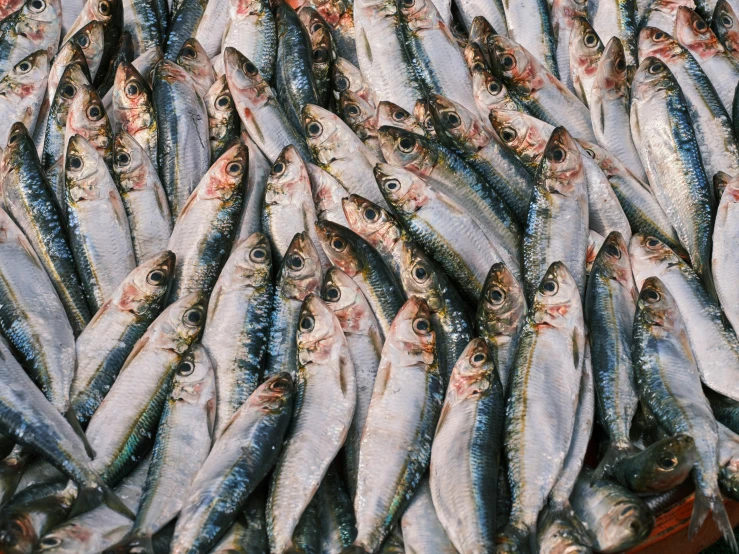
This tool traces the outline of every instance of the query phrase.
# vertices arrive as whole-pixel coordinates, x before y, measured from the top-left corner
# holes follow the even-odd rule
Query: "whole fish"
[[[679,7],[677,11],[674,33],[675,39],[692,54],[708,76],[725,108],[730,111],[736,86],[739,81],[739,66],[733,58],[721,44],[707,23],[694,11],[686,7]]]
[[[294,392],[293,380],[289,374],[278,373],[265,381],[249,398],[234,415],[224,433],[216,442],[206,460],[194,478],[185,497],[185,502],[177,521],[171,548],[173,554],[209,551],[226,532],[246,505],[249,496],[264,477],[269,473],[279,456],[291,416]]]
[[[210,87],[215,82],[216,76],[211,62],[203,48],[195,38],[189,38],[183,44],[174,62],[189,74],[196,91],[203,100]]]
[[[726,50],[735,60],[739,62],[739,28],[736,13],[731,3],[726,0],[719,0],[716,4],[713,16],[712,24],[712,28],[719,40]]]
[[[166,308],[154,321],[130,353],[117,378],[87,426],[86,435],[96,455],[92,465],[108,483],[116,483],[129,472],[153,443],[154,435],[171,388],[172,377],[191,344],[198,338],[203,327],[207,305],[205,297],[199,293],[193,293]]]
[[[476,326],[478,335],[485,341],[503,387],[503,392],[507,391],[521,329],[525,321],[526,303],[523,288],[504,263],[496,263],[491,267],[485,280],[476,313]]]
[[[683,245],[687,250],[694,269],[711,291],[713,287],[710,267],[712,207],[713,198],[711,186],[706,177],[691,124],[691,119],[682,93],[670,70],[664,63],[653,57],[648,57],[642,61],[632,84],[631,128],[633,137],[656,198],[670,219]],[[651,132],[656,128],[671,129],[669,133]],[[654,154],[660,151],[659,162]]]
[[[542,279],[549,270],[549,266],[560,259],[567,267],[575,281],[582,297],[585,291],[585,260],[588,236],[588,194],[582,158],[575,142],[566,130],[560,127],[552,132],[538,170],[527,223],[523,239],[523,266],[524,284],[527,300],[532,301]]]
[[[734,329],[739,328],[739,315],[736,294],[731,284],[736,272],[734,259],[730,254],[737,226],[737,221],[736,209],[739,198],[739,182],[733,177],[727,183],[719,203],[714,223],[713,236],[712,266],[717,294],[721,304],[724,314]]]
[[[245,239],[255,232],[261,232],[262,208],[266,182],[271,171],[271,164],[245,131],[241,131],[241,139],[248,148],[248,172],[240,224],[234,242]]]
[[[471,341],[463,351],[453,370],[431,450],[430,490],[439,520],[458,552],[493,551],[495,543],[496,519],[496,491],[495,486],[502,449],[502,433],[505,414],[504,391],[485,341],[479,338]]]
[[[76,341],[76,364],[71,387],[71,403],[80,421],[85,424],[95,412],[113,384],[121,368],[137,342],[164,307],[175,261],[174,254],[168,251],[162,251],[149,259],[145,260],[127,276],[108,300],[104,303]]]
[[[91,144],[79,135],[75,135],[70,139],[65,158],[66,206],[71,248],[91,309],[96,312],[135,267],[136,263],[128,219],[119,193],[102,157]]]
[[[593,549],[605,553],[621,552],[641,543],[650,533],[654,525],[654,517],[644,501],[618,484],[605,480],[592,481],[592,473],[585,470],[578,480],[571,499],[576,515],[594,538]]]
[[[242,143],[238,143],[225,152],[210,168],[183,207],[169,239],[168,247],[177,257],[169,301],[172,302],[194,291],[202,291],[209,295],[228,254],[227,248],[236,232],[243,201],[243,180],[248,169],[246,148]]]
[[[615,37],[622,43],[625,61],[628,70],[632,75],[638,65],[637,42],[637,23],[635,9],[635,3],[627,0],[594,0],[587,3],[588,18],[592,23],[593,28],[604,44],[608,44]]]
[[[627,71],[629,67],[622,42],[614,36],[607,44],[598,65],[589,103],[593,128],[598,144],[622,161],[630,171],[642,181],[646,183],[647,177],[635,146],[631,137],[629,120],[630,100]]]
[[[8,139],[12,125],[16,122],[22,122],[30,134],[33,134],[36,125],[39,112],[47,86],[47,80],[49,69],[49,60],[45,51],[39,50],[21,60],[6,74],[0,80],[0,114],[2,114],[2,120],[0,124],[0,147],[6,148]]]
[[[200,43],[210,59],[216,57],[221,51],[221,46],[224,34],[227,30],[229,25],[229,9],[231,2],[228,0],[214,0],[208,2],[203,13],[193,37]],[[164,17],[161,21],[165,28],[168,18]],[[166,28],[162,30],[166,32]]]
[[[157,143],[157,165],[161,179],[169,200],[171,213],[174,218],[178,217],[193,190],[204,175],[211,163],[208,136],[208,119],[206,110],[202,100],[198,95],[187,72],[173,62],[165,60],[157,64],[153,78],[153,108],[156,115]],[[148,149],[148,145],[141,145]]]
[[[185,501],[185,494],[194,476],[200,469],[210,451],[215,411],[216,385],[213,365],[205,348],[199,344],[194,346],[177,368],[160,420],[141,500],[133,527],[124,539],[110,550],[129,552],[138,548],[148,552],[153,551],[152,536],[177,516]]]
[[[345,468],[349,494],[352,499],[355,495],[359,468],[359,449],[378,369],[384,340],[381,327],[369,303],[358,285],[346,273],[333,266],[326,272],[321,293],[321,297],[337,318],[345,336],[355,372],[356,390],[356,398],[354,414],[344,445]]]
[[[576,93],[570,68],[570,40],[577,17],[586,17],[589,4],[586,0],[551,0],[549,4],[551,14],[552,30],[556,46],[556,57],[560,80],[567,88]]]
[[[233,415],[257,387],[261,374],[261,364],[266,348],[269,331],[269,317],[273,294],[272,279],[273,262],[267,238],[258,232],[235,245],[213,289],[206,325],[203,333],[202,344],[208,352],[212,361],[216,378],[217,392],[217,406],[213,436],[217,439],[221,435]]]
[[[45,50],[49,59],[56,53],[61,33],[61,15],[62,9],[61,0],[26,0],[21,8],[9,16],[10,19],[3,23],[3,31],[0,37],[0,74],[4,75],[10,72],[14,66],[33,53],[40,50]]]
[[[548,269],[535,292],[531,310],[522,331],[510,381],[505,428],[506,455],[512,500],[510,521],[498,536],[498,542],[509,543],[525,548],[527,540],[534,540],[537,517],[563,468],[573,435],[576,411],[582,378],[586,338],[580,296],[576,282],[562,262],[554,262]]]
[[[697,275],[690,267],[665,245],[655,238],[636,235],[632,240],[629,247],[635,281],[639,288],[648,277],[658,277],[669,287],[671,294],[682,309],[680,310],[702,379],[710,388],[735,400],[739,400],[739,395],[733,377],[739,369],[739,342],[734,332],[727,327],[722,320],[719,306],[706,291]]]
[[[282,150],[289,144],[295,145],[304,160],[310,160],[311,156],[299,131],[291,123],[266,79],[261,75],[257,67],[247,58],[233,47],[227,47],[224,51],[225,72],[231,93],[243,125],[249,135],[270,162],[274,161]]]
[[[123,130],[115,136],[114,151],[113,174],[120,196],[127,214],[135,256],[139,264],[166,248],[172,229],[172,221],[166,194],[157,173],[145,151],[133,137]]]
[[[349,228],[349,224],[344,214],[342,203],[343,199],[349,197],[350,194],[339,181],[326,171],[318,166],[310,163],[306,164],[310,176],[313,199],[315,206],[316,216],[318,220],[329,220]]]
[[[570,36],[569,54],[570,58],[570,71],[575,94],[585,105],[589,106],[593,87],[597,73],[598,65],[604,49],[603,43],[586,18],[582,17],[575,17],[573,25],[573,29]]]
[[[308,295],[319,293],[322,281],[322,271],[319,257],[315,246],[306,233],[300,233],[294,237],[283,259],[283,263],[277,275],[272,310],[269,323],[269,335],[266,358],[264,364],[264,377],[270,377],[281,372],[293,375],[297,374],[297,349],[296,332],[302,303]]]
[[[424,476],[419,484],[413,497],[402,515],[400,526],[405,547],[408,554],[420,554],[424,552],[434,552],[440,554],[457,554],[457,551],[440,522],[433,502],[428,477]]]
[[[435,339],[428,308],[423,300],[413,297],[403,305],[386,337],[360,448],[360,461],[357,491],[354,500],[358,534],[354,542],[354,552],[376,552],[410,501],[429,463],[431,444],[443,402],[443,381],[436,364]]]
[[[356,380],[347,342],[337,318],[318,296],[310,295],[303,302],[297,329],[298,368],[296,378],[296,395],[292,423],[272,478],[266,513],[271,551],[286,552],[291,548],[293,534],[302,514],[315,494],[331,462],[343,444],[351,424],[356,402]]]
[[[9,214],[25,234],[49,276],[63,304],[75,334],[79,334],[89,320],[90,313],[76,269],[73,254],[67,238],[63,213],[45,178],[32,140],[21,122],[12,127],[8,147],[4,150],[0,167],[4,205]]]
[[[502,0],[509,37],[528,52],[555,77],[559,79],[560,74],[557,64],[555,37],[552,27],[551,16],[548,3],[543,0],[526,0],[522,1]]]
[[[208,114],[211,160],[217,160],[231,144],[237,140],[240,134],[240,121],[225,75],[221,75],[212,85],[204,97],[204,102]]]
[[[609,439],[608,450],[602,459],[596,472],[599,477],[610,470],[619,459],[630,453],[632,448],[629,433],[637,409],[638,399],[631,356],[633,321],[636,308],[637,287],[634,281],[628,247],[623,238],[617,231],[607,237],[596,258],[588,280],[585,308],[590,330],[589,339],[592,356],[594,379],[597,392],[599,418],[606,428]]]
[[[683,433],[694,439],[696,451],[696,459],[692,473],[696,488],[689,533],[691,539],[702,525],[709,511],[713,511],[713,519],[733,551],[738,550],[718,486],[718,429],[708,401],[702,392],[702,387],[697,365],[690,348],[685,324],[673,296],[658,277],[650,277],[642,284],[634,326],[634,343],[633,352],[636,377],[640,398],[652,411],[661,425],[672,434]]]
[[[670,490],[681,484],[688,476],[696,461],[695,441],[689,435],[679,434],[664,439],[653,444],[640,452],[634,453],[618,461],[613,468],[612,477],[623,486],[636,493],[643,494],[656,493]]]
[[[400,10],[394,0],[358,0],[353,4],[356,39],[356,51],[359,69],[370,90],[381,100],[390,101],[411,112],[417,99],[425,96],[422,82],[416,72],[411,59],[411,55],[406,47]]]

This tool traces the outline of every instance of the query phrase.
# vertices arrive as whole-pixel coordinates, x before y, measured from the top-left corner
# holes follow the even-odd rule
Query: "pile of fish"
[[[739,0],[294,0],[0,0],[0,553],[437,554],[623,552],[649,539],[656,517],[693,493],[689,538],[713,524],[738,553],[724,499],[739,499],[739,291]]]

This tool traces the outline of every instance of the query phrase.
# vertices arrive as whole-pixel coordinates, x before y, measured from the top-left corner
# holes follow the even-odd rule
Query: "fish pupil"
[[[201,313],[197,310],[191,310],[187,313],[186,318],[189,323],[196,324],[200,323],[202,317]]]
[[[483,353],[478,353],[473,356],[472,362],[477,363],[481,363],[485,361],[486,357]]]
[[[543,288],[546,292],[553,292],[556,290],[556,286],[554,282],[553,281],[549,281],[544,283]]]
[[[327,299],[335,301],[340,297],[340,292],[337,288],[333,287],[332,287],[327,290],[326,295]]]
[[[677,466],[677,460],[673,457],[665,457],[659,461],[659,464],[662,468],[667,469],[671,469]]]
[[[39,10],[43,9],[45,5],[43,1],[41,0],[34,0],[31,4],[32,8],[36,9],[34,10]]]
[[[230,100],[227,96],[223,96],[218,99],[217,103],[218,107],[223,108],[227,108],[230,104]]]
[[[83,164],[81,159],[75,156],[69,158],[69,167],[76,170],[81,168]]]
[[[428,320],[424,319],[418,319],[415,323],[415,327],[417,331],[421,332],[425,332],[429,330],[430,326]]]
[[[405,119],[405,113],[402,111],[399,110],[393,113],[393,119],[397,121],[403,121],[401,120]]]
[[[564,151],[560,148],[555,148],[552,152],[552,159],[556,162],[561,162],[564,160],[566,156]]]
[[[126,91],[129,96],[134,96],[138,95],[139,91],[139,86],[134,83],[130,83],[127,87]]]
[[[377,217],[377,214],[375,210],[371,208],[367,208],[365,211],[365,218],[370,221],[374,221]]]
[[[386,188],[389,190],[395,190],[400,187],[399,186],[399,182],[396,180],[391,180],[386,183]]]
[[[696,31],[700,32],[704,32],[707,28],[707,24],[703,21],[698,19],[695,23],[694,27]]]
[[[507,128],[501,131],[501,138],[506,142],[510,142],[514,140],[516,137],[516,132],[509,128]]]
[[[194,58],[196,57],[196,53],[194,49],[192,48],[185,48],[183,51],[183,56],[189,58]]]
[[[75,87],[71,85],[65,85],[62,90],[64,96],[68,98],[72,98],[75,95],[76,91]]]
[[[614,245],[609,245],[607,249],[608,254],[614,257],[619,258],[620,258],[621,253],[619,249]]]
[[[499,303],[503,301],[504,297],[504,296],[503,292],[497,289],[493,289],[490,293],[490,296],[491,300],[495,303]]]
[[[311,28],[313,33],[316,33],[321,30],[322,27],[320,23],[317,22],[313,24],[312,28]]]
[[[585,37],[585,44],[590,47],[594,46],[596,43],[596,39],[594,35],[592,34],[587,34]]]
[[[349,104],[351,105],[348,105],[345,111],[347,116],[355,116],[359,114],[359,110],[357,106],[353,104]]]
[[[277,162],[273,167],[272,173],[275,174],[281,174],[284,170],[285,168],[283,163],[281,162]]]
[[[247,74],[253,75],[257,73],[257,69],[255,65],[251,62],[247,61],[244,65],[244,69]]]
[[[512,56],[508,55],[502,57],[502,64],[504,68],[509,69],[513,67],[515,62]]]
[[[101,115],[101,110],[96,106],[92,106],[89,110],[88,114],[93,120],[98,119]]]
[[[108,2],[101,2],[99,5],[99,10],[101,14],[106,15],[109,13],[110,9]]]
[[[623,59],[619,59],[616,65],[616,69],[620,72],[624,71],[626,67],[625,61]]]
[[[449,123],[452,127],[456,127],[460,125],[461,121],[460,117],[456,114],[455,113],[452,113],[448,114],[447,119]]]
[[[322,48],[321,48],[314,50],[313,55],[313,57],[314,61],[319,62],[323,62],[326,60],[327,56],[326,50]]]
[[[149,279],[153,284],[157,284],[161,282],[164,278],[164,273],[160,270],[154,270],[156,271],[152,271],[149,275]]]
[[[318,136],[321,132],[322,128],[320,124],[313,122],[308,125],[307,130],[309,135],[313,137]]]
[[[666,35],[664,32],[660,31],[659,31],[654,34],[654,39],[658,41],[660,41],[664,39]]]
[[[426,269],[422,267],[418,267],[415,271],[415,275],[417,279],[422,281],[426,279],[428,275]]]
[[[254,249],[251,254],[251,258],[255,261],[260,262],[266,259],[267,254],[264,248],[259,247]]]
[[[230,175],[238,175],[240,172],[242,168],[241,164],[237,163],[233,163],[228,166],[227,170]]]
[[[341,251],[345,248],[346,244],[343,240],[339,238],[335,238],[332,242],[332,246],[335,250],[340,251]]]
[[[645,298],[650,302],[656,302],[660,299],[660,295],[657,291],[650,289],[648,289],[645,293]]]
[[[499,94],[501,90],[500,85],[496,82],[491,82],[488,87],[488,91],[492,94],[495,95]]]

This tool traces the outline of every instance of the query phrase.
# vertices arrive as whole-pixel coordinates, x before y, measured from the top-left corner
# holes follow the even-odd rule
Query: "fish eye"
[[[419,282],[424,282],[428,279],[429,275],[428,271],[423,266],[418,266],[414,269],[413,273],[415,280]]]
[[[347,78],[343,76],[339,75],[340,76],[337,76],[335,80],[335,84],[337,91],[341,92],[349,88],[349,82]]]
[[[110,5],[108,1],[105,0],[99,3],[99,12],[103,15],[108,15],[110,12]]]
[[[123,167],[128,166],[131,160],[131,159],[130,155],[126,152],[121,152],[117,154],[116,159],[116,164]]]
[[[674,469],[678,464],[678,460],[673,456],[667,456],[662,458],[658,461],[658,465],[661,469],[668,470]]]
[[[392,115],[393,120],[400,122],[407,118],[407,113],[401,110],[396,110]]]
[[[385,186],[387,190],[393,191],[398,190],[400,187],[400,182],[396,179],[392,179],[385,182]]]
[[[129,97],[133,97],[138,96],[140,92],[140,88],[138,84],[134,82],[130,82],[126,87],[125,91],[127,96]]]
[[[71,99],[75,96],[77,90],[74,86],[70,84],[67,84],[63,86],[61,90],[62,96],[66,98]]]
[[[724,14],[720,19],[721,23],[724,27],[729,28],[733,25],[733,21],[731,17],[728,15]]]
[[[21,73],[26,73],[31,70],[32,65],[27,61],[21,61],[17,66],[18,71]]]
[[[446,118],[451,128],[455,128],[459,126],[461,123],[461,119],[456,112],[452,112],[448,113]]]
[[[229,108],[231,104],[231,97],[228,95],[224,94],[217,99],[215,104],[218,108],[225,109]]]
[[[425,335],[429,334],[431,326],[429,320],[425,318],[418,318],[413,321],[413,329],[419,334]]]
[[[307,134],[308,132],[309,137],[315,137],[319,136],[322,132],[323,128],[319,123],[314,121],[309,124],[306,128]]]
[[[597,38],[594,33],[589,32],[585,34],[584,39],[584,44],[589,47],[594,47],[597,43]]]
[[[367,207],[364,211],[364,216],[367,221],[373,222],[378,218],[378,214],[376,210],[375,209],[371,207]]]
[[[256,263],[263,263],[267,258],[267,252],[264,247],[258,246],[251,250],[250,255],[249,253],[250,260]]]
[[[410,153],[414,147],[416,142],[414,138],[405,136],[398,141],[399,148],[402,152],[406,153]]]
[[[646,241],[646,246],[651,249],[655,249],[659,247],[662,243],[657,239],[653,237],[649,237]]]
[[[188,376],[193,373],[195,368],[193,363],[189,360],[185,360],[178,366],[177,371],[178,376]]]
[[[501,92],[502,88],[500,84],[496,81],[492,81],[488,84],[487,88],[488,92],[493,95],[497,95]]]
[[[203,317],[202,310],[198,308],[193,308],[189,310],[184,314],[185,323],[195,326],[199,325],[202,321]]]
[[[78,36],[76,41],[79,46],[83,49],[87,48],[89,46],[90,42],[89,38],[84,34],[82,34]]]
[[[509,143],[513,142],[517,137],[517,132],[512,127],[506,127],[501,130],[500,135],[504,142]]]
[[[558,290],[557,282],[550,278],[543,282],[541,287],[543,292],[547,295],[551,295],[555,294]]]
[[[341,293],[339,288],[334,286],[329,286],[324,293],[324,298],[329,301],[334,302],[338,301],[341,297]]]
[[[88,118],[94,121],[99,121],[103,116],[103,111],[98,105],[93,105],[88,108],[87,112]]]
[[[226,170],[228,174],[235,177],[236,176],[240,175],[243,171],[243,166],[241,163],[237,162],[233,162],[229,164],[228,165]]]
[[[429,114],[424,117],[424,119],[423,124],[426,130],[429,131],[434,131],[433,120],[430,114]]]
[[[661,41],[665,39],[666,39],[667,35],[665,32],[661,31],[656,31],[653,36],[654,41]]]
[[[300,255],[294,254],[288,258],[287,263],[288,267],[293,270],[301,270],[304,266],[304,259]]]
[[[349,104],[344,108],[344,112],[345,116],[350,117],[355,117],[359,115],[360,113],[359,107],[355,104]]]
[[[313,51],[313,61],[319,63],[325,62],[326,61],[328,57],[327,52],[325,48],[318,48]]]
[[[660,293],[653,289],[648,289],[644,291],[644,297],[647,302],[651,304],[658,302],[661,298]]]
[[[505,292],[501,289],[497,287],[493,287],[495,288],[490,289],[487,295],[488,298],[493,304],[498,305],[503,303],[506,297]]]
[[[595,151],[594,151],[591,149],[584,149],[586,153],[590,158],[595,159],[596,157]]]
[[[156,269],[152,271],[147,275],[147,282],[152,285],[156,286],[161,284],[166,278],[166,273],[160,269]]]
[[[278,392],[284,392],[289,389],[289,383],[288,379],[282,378],[278,378],[273,381],[269,386],[270,390]]]
[[[34,11],[39,12],[43,10],[46,6],[46,3],[42,0],[33,0],[30,4],[31,9]]]
[[[313,330],[315,326],[315,321],[313,317],[309,315],[304,315],[301,319],[299,323],[300,330],[304,332],[309,332]]]
[[[8,144],[11,145],[16,143],[20,139],[22,131],[20,129],[16,129],[10,136],[8,140]]]
[[[501,56],[501,64],[504,69],[508,70],[512,69],[515,65],[515,60],[513,56],[508,54]]]
[[[320,22],[315,22],[311,27],[311,31],[314,33],[316,33],[322,29],[322,26]]]
[[[702,19],[698,19],[693,22],[693,27],[697,32],[702,33],[706,31],[708,27],[706,23]]]
[[[632,521],[629,526],[631,530],[635,535],[640,533],[641,531],[641,525],[636,521]]]
[[[551,151],[550,155],[550,159],[557,163],[560,163],[566,159],[566,154],[565,150],[558,146]]]
[[[474,61],[471,70],[474,71],[481,70],[485,69],[485,64],[484,66],[483,62],[478,61]]]
[[[347,245],[347,244],[345,240],[339,237],[336,237],[332,239],[331,243],[331,247],[335,250],[339,252],[344,251]]]
[[[479,366],[485,362],[487,358],[487,357],[484,353],[478,352],[471,357],[470,360],[473,366]]]
[[[648,72],[653,75],[654,75],[658,74],[663,71],[665,66],[662,62],[656,61],[649,67]]]
[[[39,543],[42,549],[50,548],[54,548],[62,544],[62,540],[59,538],[54,536],[50,536],[42,539]]]
[[[414,6],[415,2],[415,0],[402,0],[402,3],[405,8],[410,8]]]
[[[82,159],[77,156],[71,156],[68,158],[67,167],[70,169],[74,170],[78,170],[82,168],[83,167],[83,163]]]
[[[621,257],[621,251],[616,245],[610,244],[606,246],[606,250],[607,254],[615,258],[620,259]]]
[[[255,75],[259,72],[257,68],[251,61],[247,60],[243,63],[243,68],[244,72],[248,75]]]
[[[620,58],[617,62],[615,68],[616,66],[617,71],[621,72],[625,71],[626,67],[626,63],[624,59]]]
[[[273,165],[272,169],[272,172],[270,172],[274,175],[279,175],[283,173],[285,169],[285,164],[280,161],[278,161]]]
[[[185,58],[189,58],[194,59],[198,56],[194,48],[193,48],[189,46],[184,48],[183,48],[181,53]]]

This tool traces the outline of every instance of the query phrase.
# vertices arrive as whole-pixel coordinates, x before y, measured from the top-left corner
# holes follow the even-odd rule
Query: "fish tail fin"
[[[70,513],[70,518],[93,509],[103,503],[112,510],[132,520],[135,520],[135,515],[111,489],[100,478],[87,486],[80,486],[77,498]]]
[[[88,455],[92,460],[95,456],[95,453],[88,441],[88,440],[76,414],[73,408],[70,406],[68,410],[65,412],[64,417],[81,440]]]
[[[615,466],[622,460],[636,451],[633,446],[613,443],[609,443],[606,451],[602,459],[595,470],[590,481],[593,482],[608,477],[612,472]]]
[[[124,539],[104,550],[102,554],[119,554],[131,552],[135,548],[135,552],[142,554],[155,554],[152,536],[150,535],[141,535],[133,534],[123,538]]]
[[[733,554],[739,554],[739,550],[729,517],[727,513],[720,492],[717,495],[709,498],[701,495],[705,500],[707,505],[712,512],[712,516],[715,523],[722,535],[724,539],[729,545]],[[691,518],[691,532],[693,532],[692,523],[693,523]],[[696,501],[698,497],[698,493],[696,491]]]
[[[536,528],[531,529],[522,525],[516,525],[509,523],[496,535],[496,551],[499,553],[508,552],[537,554],[538,548]]]
[[[703,494],[700,490],[696,488],[693,509],[689,526],[688,538],[691,539],[695,536],[703,524],[708,514],[711,510],[711,502],[709,498]]]

